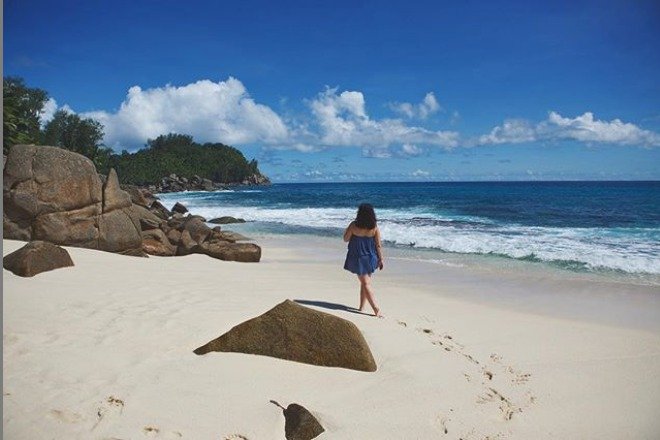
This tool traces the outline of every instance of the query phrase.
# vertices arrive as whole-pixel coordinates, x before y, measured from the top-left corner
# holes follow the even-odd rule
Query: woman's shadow
[[[363,312],[358,309],[341,304],[322,301],[305,300],[299,299],[294,299],[294,303],[295,302],[302,305],[313,306],[324,308],[332,310],[339,310],[362,315],[370,315],[367,313]]]

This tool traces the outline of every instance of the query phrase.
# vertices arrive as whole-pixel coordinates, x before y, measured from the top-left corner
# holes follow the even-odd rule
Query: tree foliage
[[[215,181],[225,183],[240,182],[254,174],[259,174],[258,165],[256,159],[248,162],[240,151],[233,147],[218,143],[209,143],[199,144],[193,141],[192,136],[172,133],[148,141],[146,148],[133,153],[123,152],[119,155],[112,155],[109,166],[114,167],[121,177],[122,182],[143,185],[158,183],[165,176],[174,173],[180,176],[190,178],[195,175]]]
[[[90,118],[82,118],[76,114],[70,113],[64,110],[58,110],[54,115],[53,119],[46,124],[43,131],[42,139],[44,144],[61,147],[81,154],[91,159],[99,169],[107,168],[112,150],[102,145],[104,134],[102,124],[95,120]]]
[[[93,161],[99,172],[107,174],[111,167],[115,167],[123,182],[143,185],[158,183],[164,176],[174,173],[180,176],[190,178],[195,175],[218,182],[228,183],[239,182],[254,174],[260,174],[256,159],[248,162],[240,151],[235,148],[219,143],[197,144],[190,135],[172,133],[149,140],[145,148],[134,153],[124,152],[114,155],[111,149],[103,145],[104,127],[100,122],[62,110],[57,111],[49,122],[41,129],[40,116],[48,97],[47,91],[27,87],[22,78],[6,77],[3,81],[3,131],[4,135],[3,148],[6,154],[9,147],[21,143],[30,143],[56,146],[82,154]]]
[[[30,88],[26,86],[22,78],[14,77],[4,77],[3,82],[3,151],[5,155],[11,145],[20,144],[40,143],[40,115],[48,98],[47,92],[37,88]]]

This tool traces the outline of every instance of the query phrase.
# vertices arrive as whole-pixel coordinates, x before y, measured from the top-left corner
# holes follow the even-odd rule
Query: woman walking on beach
[[[370,283],[372,274],[377,269],[383,270],[383,259],[381,249],[380,233],[377,224],[376,216],[372,205],[365,203],[359,206],[356,219],[348,225],[343,236],[344,241],[348,243],[348,250],[345,262],[344,269],[356,274],[360,282],[360,312],[364,309],[366,300],[371,305],[375,316],[382,317],[374,298]]]

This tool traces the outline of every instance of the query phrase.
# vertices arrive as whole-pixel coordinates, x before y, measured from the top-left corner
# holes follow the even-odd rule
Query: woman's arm
[[[352,235],[352,231],[354,224],[354,222],[351,222],[346,229],[343,235],[343,238],[344,242],[348,242],[350,239]]]
[[[382,248],[379,229],[376,227],[375,235],[374,236],[376,248],[378,259],[378,266],[381,271],[383,268],[383,258],[382,251],[381,246]]]

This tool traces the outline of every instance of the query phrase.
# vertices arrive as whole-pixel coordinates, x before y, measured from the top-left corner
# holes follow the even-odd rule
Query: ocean
[[[232,225],[230,229],[250,233],[275,234],[303,234],[340,237],[343,229],[354,218],[357,206],[365,201],[374,205],[384,245],[423,252],[426,256],[435,254],[480,255],[490,258],[523,260],[566,270],[634,275],[660,285],[660,182],[482,182],[460,183],[332,183],[276,184],[266,187],[246,187],[214,192],[191,192],[160,194],[161,201],[169,207],[179,200],[192,212],[208,218],[226,215],[243,218],[249,222],[244,225]]]

